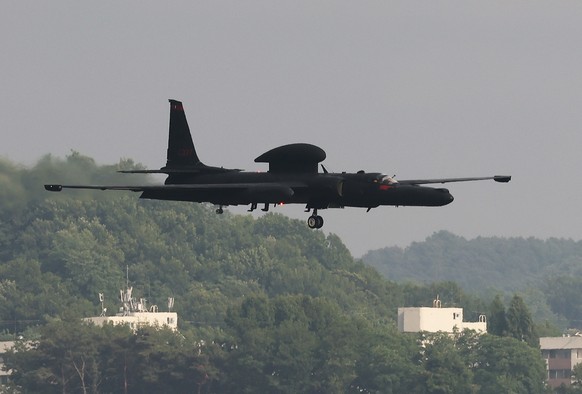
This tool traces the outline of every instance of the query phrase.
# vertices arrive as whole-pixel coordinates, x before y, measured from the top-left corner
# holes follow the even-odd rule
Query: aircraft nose
[[[444,188],[440,188],[442,189],[437,189],[441,194],[442,192],[443,204],[444,205],[446,205],[451,203],[452,201],[453,203],[454,197],[450,193],[448,189]]]

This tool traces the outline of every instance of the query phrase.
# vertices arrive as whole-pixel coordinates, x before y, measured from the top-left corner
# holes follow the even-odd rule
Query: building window
[[[567,359],[571,358],[571,351],[569,350],[560,350],[556,352],[556,357],[559,358],[563,359]]]
[[[542,350],[542,356],[544,359],[548,359],[550,355],[550,352],[547,350]]]
[[[549,353],[549,358],[553,359],[556,358],[556,351],[554,350],[550,350]]]
[[[561,369],[555,370],[551,369],[550,371],[549,369],[549,378],[552,379],[564,379],[571,378],[571,370],[567,369]]]

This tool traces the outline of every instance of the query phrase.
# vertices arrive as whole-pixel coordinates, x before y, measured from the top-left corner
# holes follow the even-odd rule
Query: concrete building
[[[540,337],[540,345],[542,356],[546,360],[547,374],[547,378],[548,384],[552,387],[557,387],[563,384],[570,386],[572,382],[572,369],[582,361],[582,337],[578,336],[571,336],[569,337]]]
[[[441,308],[441,303],[438,297],[433,303],[433,307],[410,307],[398,308],[398,328],[400,332],[417,332],[421,331],[434,332],[442,332],[453,333],[455,330],[460,331],[467,329],[474,330],[479,333],[486,333],[487,329],[486,319],[485,315],[481,315],[478,322],[463,322],[463,308]]]
[[[152,305],[148,308],[146,301],[143,297],[137,300],[132,297],[132,287],[127,287],[125,291],[120,290],[120,300],[122,304],[117,314],[113,316],[106,316],[107,309],[103,307],[103,294],[99,294],[102,307],[102,312],[100,316],[96,317],[88,317],[83,320],[99,325],[112,324],[116,325],[123,324],[127,324],[134,331],[143,326],[150,326],[163,328],[166,327],[177,331],[177,325],[178,317],[176,312],[170,312],[175,302],[173,298],[168,298],[168,312],[159,312],[157,305]]]
[[[123,315],[107,316],[91,317],[84,319],[97,325],[114,324],[112,325],[127,324],[134,330],[136,330],[140,327],[146,326],[163,327],[167,327],[177,331],[177,313],[173,312],[164,312],[147,311],[143,312],[133,312]]]

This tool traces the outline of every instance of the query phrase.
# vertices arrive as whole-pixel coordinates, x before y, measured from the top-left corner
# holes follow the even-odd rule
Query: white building
[[[478,333],[486,333],[487,327],[485,315],[481,315],[478,322],[463,322],[463,308],[441,308],[438,298],[433,304],[433,307],[410,307],[398,308],[398,328],[400,332],[417,332],[421,331],[432,332],[441,332],[452,333],[455,331],[462,331],[466,329],[474,330]]]
[[[146,326],[163,327],[167,327],[177,331],[177,313],[173,312],[149,312],[132,312],[125,315],[108,316],[90,317],[85,319],[85,321],[89,321],[97,325],[114,324],[112,325],[127,324],[134,330],[136,330],[140,327]]]
[[[141,298],[137,300],[132,297],[132,287],[128,287],[125,291],[120,290],[120,298],[122,305],[119,312],[114,316],[106,316],[107,309],[103,307],[103,294],[99,294],[102,305],[102,311],[101,316],[85,318],[84,320],[98,325],[113,324],[113,325],[126,324],[134,331],[143,326],[149,326],[162,328],[166,327],[177,331],[177,325],[178,317],[176,312],[159,312],[157,306],[153,305],[148,309],[145,299]],[[168,298],[168,307],[170,311],[174,303],[174,298]]]

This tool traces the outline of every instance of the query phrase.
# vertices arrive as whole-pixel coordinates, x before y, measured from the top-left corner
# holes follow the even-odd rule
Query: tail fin
[[[195,150],[191,135],[183,107],[182,102],[170,99],[170,114],[169,137],[167,153],[167,159],[166,168],[186,167],[199,166],[204,166],[200,161]]]

